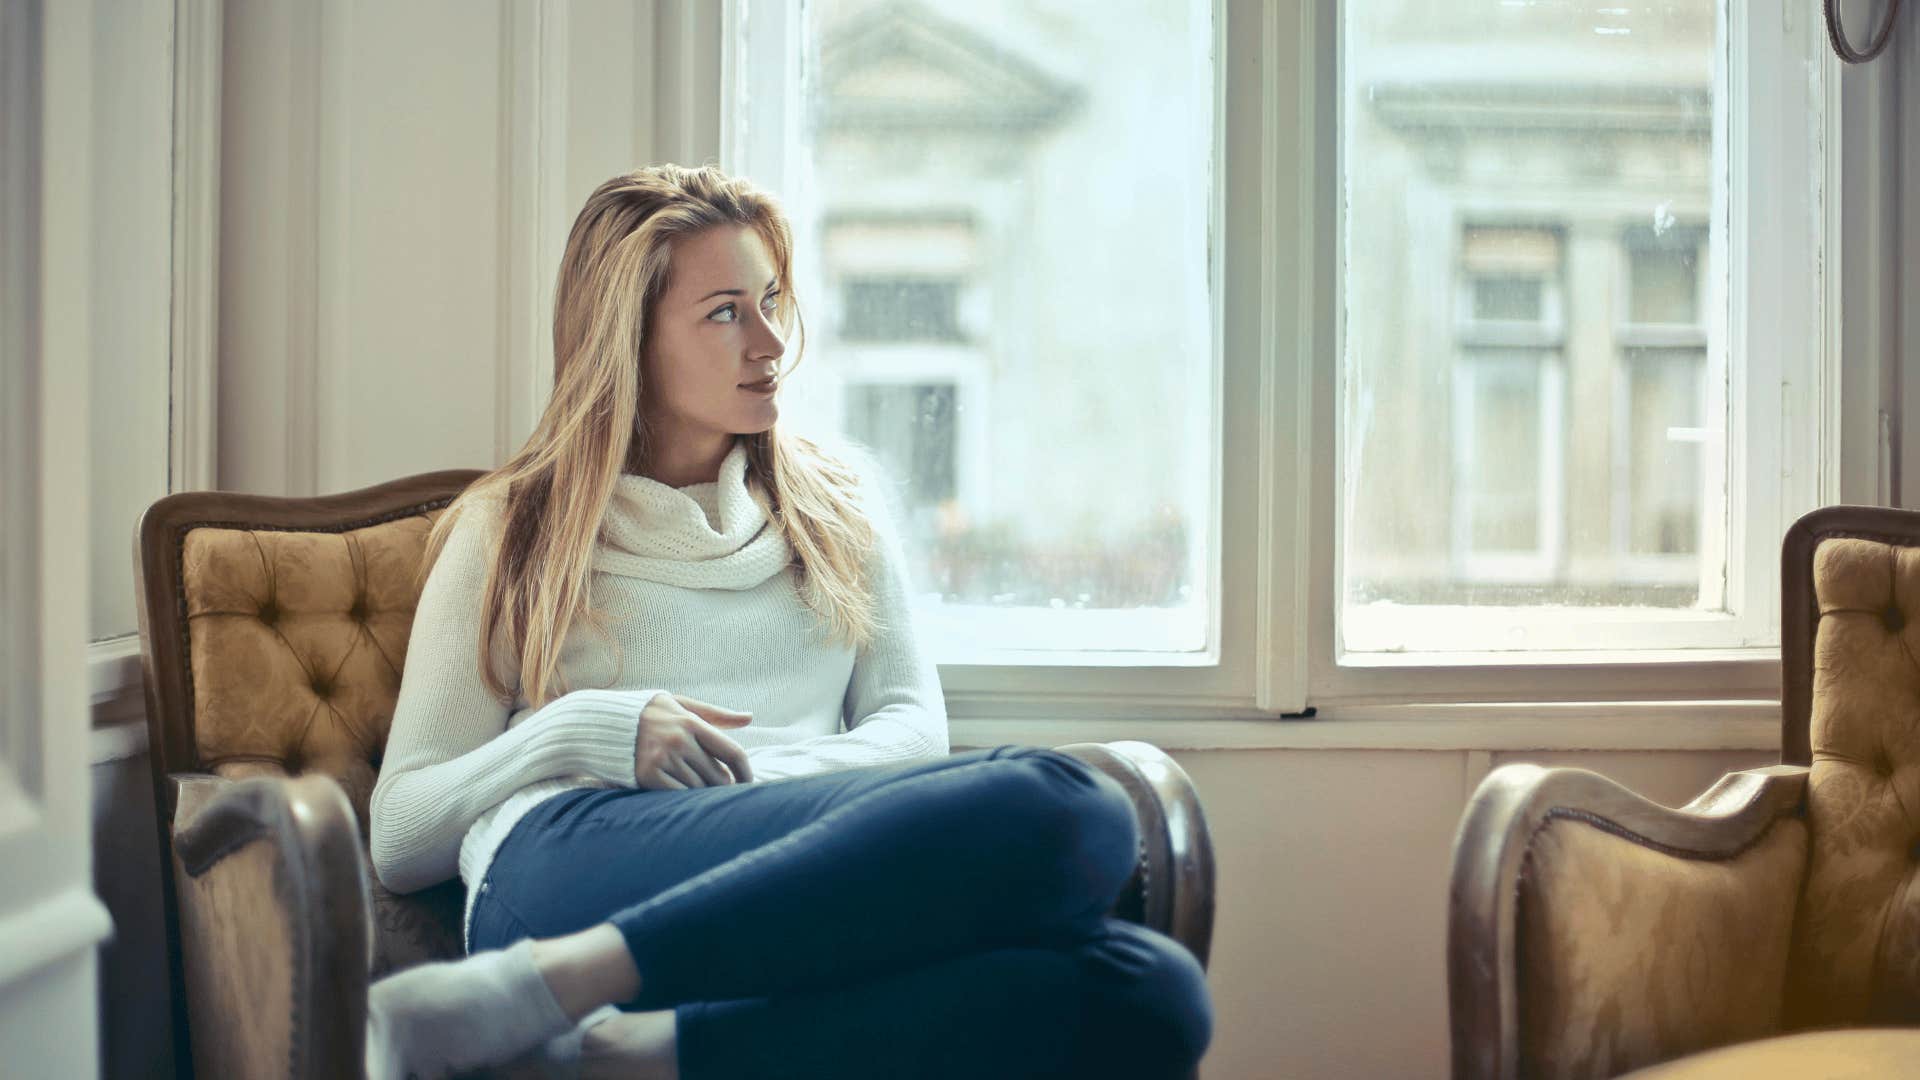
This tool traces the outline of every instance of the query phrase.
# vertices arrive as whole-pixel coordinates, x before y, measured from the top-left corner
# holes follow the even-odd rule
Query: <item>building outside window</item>
[[[815,0],[801,10],[801,121],[784,151],[782,196],[796,223],[802,296],[814,334],[787,414],[798,427],[836,431],[871,450],[895,481],[919,618],[938,658],[1107,652],[1197,656],[1209,647],[1212,482],[1220,450],[1213,389],[1217,376],[1207,242],[1213,203],[1213,4],[1202,0],[1037,9],[1027,4],[873,3]]]

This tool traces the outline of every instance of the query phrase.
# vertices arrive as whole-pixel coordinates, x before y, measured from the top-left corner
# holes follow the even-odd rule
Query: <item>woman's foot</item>
[[[594,1025],[585,1031],[579,1057],[581,1080],[678,1080],[676,1026],[676,1012],[672,1009],[622,1014]]]
[[[532,959],[531,940],[523,940],[503,950],[480,952],[462,960],[424,964],[382,979],[369,989],[366,1064],[369,1080],[399,1080],[414,1075],[431,1080],[505,1061],[573,1029],[577,1022],[564,1011]]]

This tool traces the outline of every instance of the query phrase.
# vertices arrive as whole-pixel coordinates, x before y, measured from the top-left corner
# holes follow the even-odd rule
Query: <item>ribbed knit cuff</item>
[[[627,787],[635,786],[635,758],[641,713],[662,690],[635,691],[586,689],[569,693],[546,706],[556,715],[548,723],[550,745],[564,755],[571,768],[606,782]]]

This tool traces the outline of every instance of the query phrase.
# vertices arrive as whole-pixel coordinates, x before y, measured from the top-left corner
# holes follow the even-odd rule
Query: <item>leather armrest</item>
[[[362,1075],[371,935],[368,890],[353,810],[336,781],[315,772],[297,777],[254,777],[238,781],[200,774],[175,775],[172,859],[192,1055],[199,1076],[268,1076],[327,1078]]]
[[[1456,838],[1450,902],[1449,970],[1455,1077],[1611,1075],[1701,1049],[1770,1034],[1778,1027],[1794,908],[1806,869],[1807,833],[1801,814],[1809,770],[1798,766],[1775,766],[1730,774],[1683,809],[1664,808],[1586,770],[1509,765],[1489,775],[1471,800]]]
[[[1122,889],[1112,914],[1166,934],[1186,946],[1203,967],[1208,963],[1215,905],[1215,864],[1211,841],[1197,792],[1188,775],[1169,755],[1151,744],[1135,740],[1067,744],[1054,748],[1086,761],[1118,780],[1135,802],[1143,846],[1135,872]]]

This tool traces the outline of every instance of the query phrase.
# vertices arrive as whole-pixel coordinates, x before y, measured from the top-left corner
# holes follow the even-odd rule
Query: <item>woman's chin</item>
[[[747,415],[740,418],[740,422],[734,428],[735,433],[741,435],[759,435],[771,429],[777,423],[779,411],[777,403],[770,401],[754,409]]]

